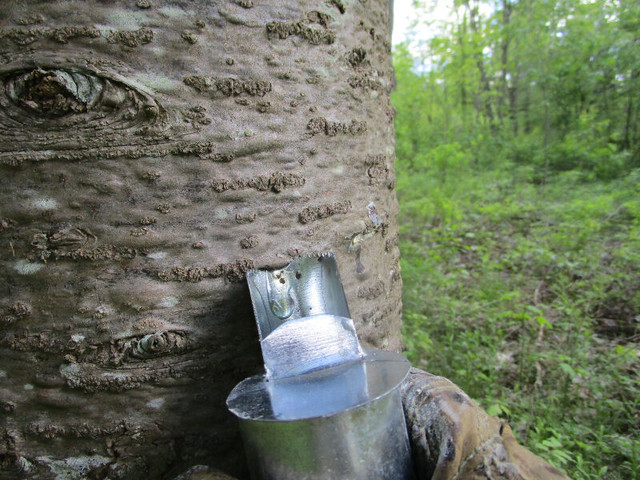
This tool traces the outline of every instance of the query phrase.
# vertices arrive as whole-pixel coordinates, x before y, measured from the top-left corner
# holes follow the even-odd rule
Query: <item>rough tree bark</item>
[[[193,464],[211,464],[240,477],[246,475],[235,422],[223,403],[234,383],[262,368],[257,336],[244,279],[246,269],[283,266],[295,255],[335,251],[352,312],[364,344],[399,350],[400,288],[397,242],[392,109],[388,101],[392,80],[389,35],[390,12],[386,0],[273,1],[232,0],[3,1],[0,13],[0,201],[0,478],[113,479],[171,478]]]

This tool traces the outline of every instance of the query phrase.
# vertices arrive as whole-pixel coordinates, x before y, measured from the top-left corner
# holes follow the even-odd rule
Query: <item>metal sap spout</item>
[[[327,254],[316,257],[297,258],[283,269],[274,271],[252,270],[247,275],[265,366],[266,373],[246,379],[235,387],[227,399],[227,407],[239,418],[251,475],[254,480],[334,480],[413,480],[409,442],[398,387],[408,373],[409,363],[401,355],[391,352],[363,350],[350,315],[334,255]]]

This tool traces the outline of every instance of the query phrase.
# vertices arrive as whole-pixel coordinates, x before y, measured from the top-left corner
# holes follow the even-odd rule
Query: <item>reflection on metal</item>
[[[357,361],[364,356],[356,335],[352,319],[330,315],[316,315],[309,317],[298,318],[290,321],[275,330],[261,342],[268,377],[274,380],[302,374],[334,365]]]
[[[350,315],[334,255],[324,255],[319,257],[302,257],[293,261],[283,269],[270,271],[262,270],[251,270],[246,273],[261,341],[280,325],[293,319],[320,314],[326,314],[349,318]]]
[[[363,350],[356,336],[334,256],[330,254],[317,257],[298,258],[283,269],[274,271],[249,271],[247,276],[267,373],[248,378],[236,386],[227,399],[228,408],[239,418],[252,476],[255,480],[298,480],[358,479],[404,480],[413,478],[409,445],[398,387],[408,372],[409,364],[401,355],[390,352]]]

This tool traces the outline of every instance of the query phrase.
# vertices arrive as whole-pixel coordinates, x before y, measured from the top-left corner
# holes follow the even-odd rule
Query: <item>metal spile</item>
[[[239,418],[251,475],[254,480],[413,480],[409,441],[398,387],[409,371],[409,362],[397,353],[363,349],[358,340],[353,321],[350,316],[335,257],[330,253],[321,256],[298,258],[281,270],[252,270],[246,273],[257,323],[266,373],[245,379],[234,388],[227,400],[228,409]]]

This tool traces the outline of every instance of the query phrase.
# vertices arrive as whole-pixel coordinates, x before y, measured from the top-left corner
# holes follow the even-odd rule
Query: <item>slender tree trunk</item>
[[[632,148],[633,131],[634,107],[634,92],[633,85],[639,75],[632,70],[630,77],[630,84],[627,88],[628,93],[625,111],[625,119],[623,129],[623,138],[621,148],[627,150],[631,150]]]
[[[490,126],[491,132],[494,137],[497,136],[497,127],[495,123],[495,119],[491,99],[491,88],[487,73],[484,65],[483,56],[481,51],[476,51],[474,55],[476,60],[476,64],[480,74],[484,100],[483,98],[484,107]],[[469,13],[470,27],[475,36],[478,32],[478,27],[476,18],[478,9],[477,7],[471,7],[468,1],[464,1]]]
[[[500,94],[498,106],[498,113],[501,123],[503,122],[505,115],[505,106],[509,100],[508,71],[509,56],[510,36],[510,22],[512,6],[509,0],[503,0],[502,13],[503,20],[502,31],[501,54],[501,69]]]
[[[549,101],[547,98],[547,91],[544,87],[542,93],[544,105],[544,138],[543,142],[544,160],[544,171],[542,183],[546,183],[549,171],[550,163],[549,147],[551,130]]]
[[[464,15],[462,21],[458,22],[458,42],[460,50],[459,62],[461,63],[462,67],[461,71],[464,71],[464,66],[466,63],[467,54],[465,40],[467,33],[466,29],[467,23],[466,15]],[[459,79],[460,83],[460,95],[462,115],[463,126],[466,130],[468,101],[467,88],[467,81],[465,75],[460,75]]]
[[[525,93],[524,104],[522,110],[524,114],[524,130],[527,135],[532,132],[533,126],[533,122],[531,112],[531,80],[525,77],[526,82],[525,84],[524,95]]]
[[[629,149],[631,144],[631,123],[633,108],[633,96],[629,93],[627,100],[626,110],[625,115],[625,120],[623,130],[623,139],[621,147],[623,149]]]
[[[514,137],[517,137],[519,133],[518,104],[518,100],[519,76],[516,72],[512,79],[512,84],[509,90],[509,95],[510,115],[512,123],[512,130]]]
[[[210,464],[241,477],[246,474],[235,421],[227,412],[224,399],[236,382],[262,368],[244,275],[248,268],[284,266],[293,256],[335,251],[353,316],[364,344],[398,350],[401,307],[393,165],[394,156],[388,2],[341,2],[221,0],[180,2],[160,0],[4,1],[0,13],[0,258],[2,275],[0,315],[0,478],[131,479],[170,478],[192,464]]]

